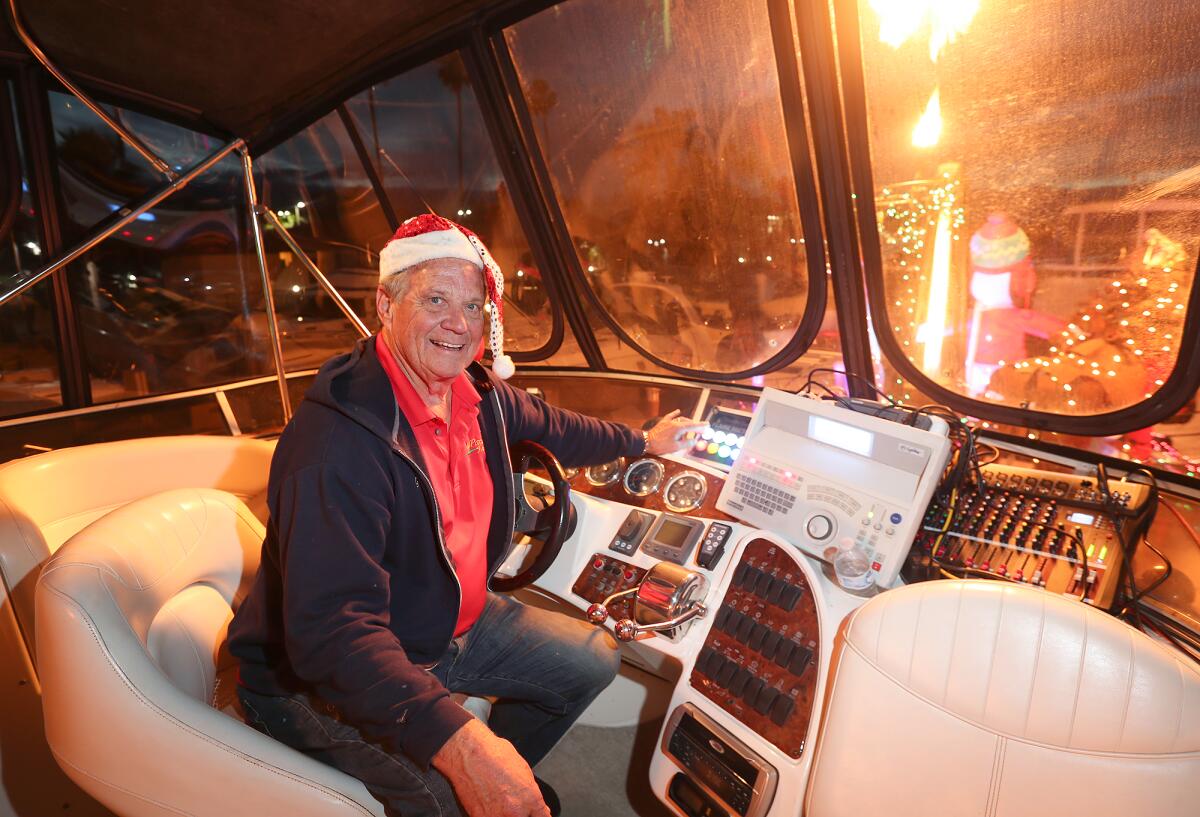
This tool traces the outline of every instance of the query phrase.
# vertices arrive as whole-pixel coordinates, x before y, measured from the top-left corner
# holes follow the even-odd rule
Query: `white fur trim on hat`
[[[412,266],[439,258],[452,258],[464,260],[482,267],[483,263],[471,242],[460,230],[452,228],[428,232],[390,241],[380,253],[380,283],[392,275]]]

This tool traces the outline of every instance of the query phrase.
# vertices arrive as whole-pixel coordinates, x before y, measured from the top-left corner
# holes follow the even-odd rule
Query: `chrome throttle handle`
[[[614,626],[614,634],[620,641],[627,642],[634,640],[643,633],[670,631],[695,618],[703,618],[707,613],[707,607],[701,602],[694,602],[687,610],[671,619],[653,624],[639,624],[630,619],[624,619],[617,622]]]
[[[619,641],[630,641],[645,632],[669,632],[690,620],[706,615],[707,609],[701,601],[706,584],[705,577],[670,562],[659,562],[650,569],[637,587],[613,594],[600,603],[594,603],[587,609],[587,617],[594,625],[602,625],[609,617],[608,606],[617,599],[635,594],[632,619],[623,619],[615,623],[614,632]]]

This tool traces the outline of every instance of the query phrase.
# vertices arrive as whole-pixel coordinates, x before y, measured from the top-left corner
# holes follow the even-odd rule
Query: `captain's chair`
[[[179,489],[143,498],[122,506],[82,529],[47,564],[37,585],[36,634],[47,738],[59,763],[83,789],[122,817],[157,815],[295,815],[299,817],[383,817],[383,810],[360,782],[264,736],[213,706],[234,702],[232,664],[221,651],[232,608],[257,568],[264,527],[239,498],[214,489]]]
[[[1028,587],[983,581],[940,581],[914,585],[884,593],[857,610],[847,622],[813,764],[806,813],[810,817],[916,817],[970,815],[993,817],[1131,816],[1190,817],[1200,810],[1200,675],[1194,665],[1129,626],[1093,608]]]

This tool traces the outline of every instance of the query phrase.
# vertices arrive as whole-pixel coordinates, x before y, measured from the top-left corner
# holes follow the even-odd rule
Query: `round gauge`
[[[686,471],[673,476],[667,483],[664,490],[665,503],[670,510],[682,513],[689,512],[701,506],[707,493],[707,481],[703,475],[694,471]]]
[[[563,469],[565,477],[568,481],[572,480],[579,474],[580,470],[579,468],[564,467]]]
[[[618,480],[625,462],[622,458],[618,459],[607,463],[591,466],[585,469],[585,476],[588,482],[595,486],[603,486],[612,484]]]
[[[661,486],[665,472],[664,466],[658,461],[653,459],[641,459],[630,465],[624,476],[624,485],[627,492],[635,496],[646,496],[656,491]]]

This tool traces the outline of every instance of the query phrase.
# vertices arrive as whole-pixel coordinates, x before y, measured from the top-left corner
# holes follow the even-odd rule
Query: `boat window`
[[[532,16],[505,31],[536,137],[584,275],[599,303],[626,335],[597,331],[607,363],[615,368],[634,369],[633,358],[644,352],[670,364],[703,373],[739,372],[767,360],[793,337],[804,312],[808,291],[805,246],[788,150],[766,5],[698,0],[684,4],[650,4],[628,0],[575,0]]]
[[[375,301],[378,278],[378,252],[393,232],[341,119],[334,112],[261,156],[255,166],[261,173],[261,199],[272,209],[283,227],[371,330],[378,329]],[[318,367],[330,357],[348,350],[359,336],[328,295],[268,223],[263,235],[286,367],[291,371]],[[262,410],[281,414],[277,395],[272,405]],[[270,404],[269,389],[263,393]]]
[[[535,351],[550,341],[554,318],[548,291],[519,222],[462,59],[455,52],[371,87],[346,102],[397,217],[402,219],[431,210],[459,222],[482,236],[505,275],[505,346],[508,351]]]
[[[62,401],[54,327],[52,286],[48,280],[0,307],[0,417],[58,408]],[[0,293],[35,272],[49,260],[43,247],[35,215],[23,145],[20,140],[11,82],[0,80],[0,190],[16,193],[11,202],[0,202],[0,241],[4,245],[0,257]]]
[[[263,312],[260,274],[248,238],[243,175],[240,160],[229,156],[204,175],[91,250],[70,267],[69,278],[87,358],[93,401],[99,403],[211,385],[269,373],[272,368]],[[50,104],[63,206],[63,230],[69,241],[78,240],[121,207],[163,184],[162,180],[95,115],[68,94],[51,93]],[[208,137],[165,123],[115,110],[109,112],[124,120],[175,167],[189,165],[221,146]]]
[[[1152,13],[1135,13],[1128,3],[1037,0],[1017,4],[991,0],[956,3],[859,1],[858,6],[881,269],[874,307],[875,331],[890,334],[913,368],[959,394],[1000,404],[1071,415],[1102,414],[1138,404],[1160,388],[1176,364],[1200,246],[1200,169],[1194,123],[1200,115],[1200,95],[1190,43],[1196,36],[1200,10],[1191,0],[1173,0],[1155,5]]]

